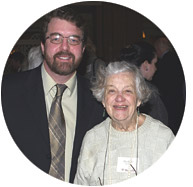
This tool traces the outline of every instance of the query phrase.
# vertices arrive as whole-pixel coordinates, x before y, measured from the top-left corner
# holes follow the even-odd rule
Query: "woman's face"
[[[148,63],[147,67],[148,65],[147,70],[146,77],[145,78],[150,81],[150,79],[151,81],[157,69],[156,67],[157,59],[157,54],[152,60],[150,64]]]
[[[131,122],[136,112],[136,108],[140,105],[140,103],[137,99],[135,81],[132,73],[126,72],[122,72],[124,73],[120,73],[112,75],[107,78],[107,81],[105,89],[105,94],[103,104],[106,109],[107,112],[111,118],[114,122]]]

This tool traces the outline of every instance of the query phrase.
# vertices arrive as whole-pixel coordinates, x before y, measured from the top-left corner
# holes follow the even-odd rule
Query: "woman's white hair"
[[[124,72],[128,72],[133,74],[135,82],[137,97],[137,99],[143,103],[147,102],[151,95],[152,91],[141,74],[140,71],[137,66],[125,61],[118,61],[114,62],[110,62],[107,67],[102,67],[98,70],[95,81],[92,82],[92,87],[91,89],[95,98],[100,102],[101,102],[105,99],[104,98],[105,91],[107,78],[112,75]]]

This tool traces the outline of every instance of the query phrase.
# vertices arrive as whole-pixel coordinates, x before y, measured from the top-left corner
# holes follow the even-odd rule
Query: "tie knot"
[[[57,89],[56,95],[57,97],[62,96],[62,95],[64,91],[67,87],[65,84],[58,84],[56,85]]]

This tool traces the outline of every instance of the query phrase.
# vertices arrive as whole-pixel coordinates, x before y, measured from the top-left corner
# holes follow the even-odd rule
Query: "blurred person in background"
[[[159,59],[157,63],[157,71],[154,76],[152,81],[156,86],[158,89],[160,93],[160,95],[167,109],[168,113],[168,124],[174,133],[176,135],[180,127],[184,111],[185,105],[185,80],[183,70],[181,65],[180,60],[177,54],[169,41],[166,37],[160,37],[155,41],[154,45],[156,50],[157,55]]]
[[[9,74],[16,73],[22,71],[22,68],[25,58],[24,54],[22,52],[16,51],[9,55],[7,62],[5,67],[4,74]]]
[[[28,60],[27,65],[28,63],[27,68],[27,70],[33,69],[37,67],[41,64],[42,64],[43,60],[43,58],[41,48],[40,46],[35,46],[33,47],[29,50],[27,60]]]
[[[143,42],[139,42],[129,45],[122,49],[121,48],[119,59],[122,60],[127,61],[137,66],[145,79],[147,84],[154,90],[148,102],[140,106],[139,110],[149,115],[154,118],[159,120],[166,125],[168,125],[168,115],[167,110],[161,98],[160,97],[158,90],[150,81],[151,81],[157,69],[156,67],[157,61],[157,56],[155,48],[150,44],[142,41]]]

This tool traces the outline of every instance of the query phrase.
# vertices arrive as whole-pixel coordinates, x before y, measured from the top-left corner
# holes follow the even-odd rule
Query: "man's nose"
[[[64,38],[61,44],[60,45],[61,49],[65,50],[68,49],[69,49],[69,47],[68,38]]]

